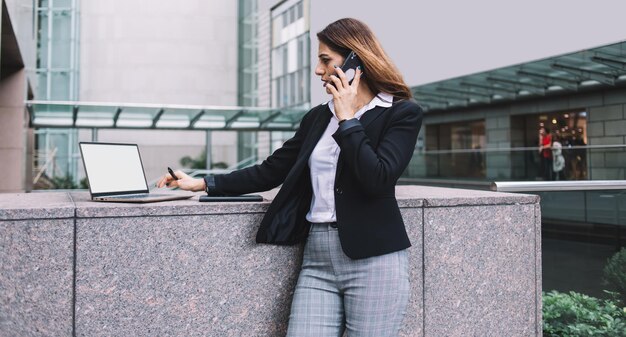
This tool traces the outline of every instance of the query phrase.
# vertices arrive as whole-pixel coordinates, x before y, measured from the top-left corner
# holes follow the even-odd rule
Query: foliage
[[[621,337],[626,336],[626,308],[619,307],[613,300],[603,300],[599,299],[575,292],[563,293],[553,291],[549,293],[543,293],[543,336],[596,336]]]
[[[206,152],[204,151],[197,157],[193,158],[189,156],[186,156],[180,159],[180,163],[183,167],[187,167],[193,169],[206,169]],[[224,169],[228,168],[228,165],[224,162],[215,162],[211,164],[211,168]]]
[[[198,156],[200,157],[193,158],[189,156],[186,156],[180,159],[180,164],[184,167],[188,167],[192,169],[206,169],[206,152],[204,151]]]
[[[74,183],[72,175],[67,174],[69,175],[58,177],[53,177],[51,180],[52,185],[51,189],[76,189],[77,187],[78,186]]]
[[[622,304],[626,305],[626,248],[622,248],[620,251],[608,259],[607,263],[603,271],[604,279],[604,283],[616,291],[620,294]]]
[[[86,177],[80,180],[79,188],[82,189],[89,189],[89,185],[88,180]]]

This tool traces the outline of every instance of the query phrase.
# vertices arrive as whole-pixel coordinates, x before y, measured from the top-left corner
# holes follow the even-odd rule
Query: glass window
[[[295,22],[295,17],[296,13],[295,6],[293,6],[288,10],[289,16],[289,24]]]
[[[70,53],[71,55],[71,42],[70,38],[71,30],[71,25],[70,16],[64,15],[54,15],[53,27],[54,35],[51,45],[52,51],[52,68],[69,68],[71,60]]]
[[[54,0],[54,2],[53,4],[55,8],[67,8],[71,7],[71,4],[72,0]]]
[[[69,74],[66,72],[52,72],[51,89],[51,95],[50,100],[66,100],[70,99],[69,80]]]
[[[38,51],[37,68],[48,68],[48,48],[49,44],[48,35],[48,16],[46,12],[41,12],[39,19],[39,29],[38,34],[39,32],[38,43]]]
[[[298,60],[297,66],[298,68],[302,68],[304,64],[303,65],[304,52],[303,48],[305,47],[303,46],[304,42],[302,38],[298,38],[297,45],[298,43],[297,52],[297,62]]]
[[[290,90],[289,101],[289,105],[295,104],[296,102],[296,93],[297,89],[296,84],[296,73],[291,73],[289,76],[289,84]]]
[[[288,72],[288,59],[289,61],[288,54],[288,50],[287,45],[284,45],[282,48],[282,53],[283,57],[282,62],[282,66],[283,74],[287,74]]]
[[[297,19],[302,18],[303,16],[303,4],[304,3],[300,2],[296,5],[297,7]]]

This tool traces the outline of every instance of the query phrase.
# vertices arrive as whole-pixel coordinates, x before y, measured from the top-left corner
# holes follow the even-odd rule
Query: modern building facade
[[[4,172],[4,176],[0,184],[0,193],[18,191],[30,188],[30,180],[28,172],[31,168],[30,160],[33,140],[32,130],[28,130],[28,118],[24,106],[25,100],[33,97],[33,89],[36,85],[36,79],[25,70],[34,66],[35,60],[36,23],[34,13],[35,9],[30,2],[26,3],[16,0],[1,0],[0,5],[0,24],[1,28],[0,43],[0,158],[0,171]]]
[[[179,7],[160,0],[145,8],[140,1],[82,2],[75,0],[38,1],[35,8],[38,43],[34,95],[37,100],[93,102],[265,107],[302,112],[329,99],[312,73],[316,60],[317,40],[313,34],[334,20],[348,15],[368,22],[415,92],[416,99],[428,111],[407,177],[480,180],[499,179],[538,180],[537,131],[543,125],[553,126],[556,133],[567,132],[566,146],[625,145],[618,116],[623,79],[620,46],[608,47],[624,38],[615,20],[609,19],[618,9],[597,17],[587,15],[591,9],[569,2],[570,19],[586,17],[593,31],[576,26],[558,33],[549,29],[561,23],[549,14],[559,10],[558,3],[548,5],[540,13],[532,8],[533,1],[518,9],[519,13],[535,13],[536,21],[523,29],[511,24],[520,21],[492,1],[481,1],[471,4],[456,4],[454,8],[475,13],[474,18],[467,18],[441,4],[402,4],[402,11],[392,10],[370,11],[379,2],[361,3],[356,9],[351,2],[257,0],[193,2]],[[160,174],[164,165],[178,166],[179,157],[200,155],[208,142],[212,162],[251,163],[268,155],[292,135],[294,131],[193,131],[117,130],[105,127],[76,129],[36,129],[36,148],[44,151],[35,157],[36,168],[48,162],[49,155],[56,147],[56,174],[69,174],[78,180],[81,174],[76,146],[77,140],[121,141],[140,143],[149,177]],[[621,155],[609,155],[605,148],[565,151],[568,156],[566,179],[597,179],[623,176]],[[414,40],[408,41],[403,22],[414,22]],[[502,24],[509,20],[505,35],[493,28],[493,24]],[[462,32],[452,28],[458,25],[468,28]],[[440,27],[436,34],[427,28]],[[414,13],[431,13],[422,17]],[[66,147],[52,145],[65,142]]]

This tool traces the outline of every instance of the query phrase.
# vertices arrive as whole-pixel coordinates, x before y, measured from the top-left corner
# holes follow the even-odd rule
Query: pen
[[[179,178],[174,174],[173,170],[169,167],[167,168],[169,173],[172,177],[175,180],[179,180]]]

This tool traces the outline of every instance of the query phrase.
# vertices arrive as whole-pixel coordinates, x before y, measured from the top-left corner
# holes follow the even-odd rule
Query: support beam
[[[602,64],[614,69],[622,71],[626,71],[626,61],[618,60],[604,57],[594,56],[590,58],[593,62]]]
[[[120,107],[118,107],[113,117],[113,126],[114,128],[117,127],[117,123],[120,115],[122,111],[122,108]]]
[[[416,96],[418,96],[426,98],[434,97],[435,99],[439,99],[447,101],[455,101],[459,102],[468,103],[469,99],[470,98],[464,97],[460,97],[456,95],[451,95],[442,93],[428,92],[421,91],[416,93]]]
[[[491,76],[485,78],[489,81],[506,85],[511,85],[517,92],[517,89],[529,91],[529,92],[541,95],[545,95],[545,87],[528,83],[524,83],[512,80],[505,79]]]
[[[240,110],[231,117],[230,118],[226,120],[224,128],[226,129],[230,128],[233,123],[241,116],[245,113],[244,112],[243,110]]]
[[[152,123],[151,128],[155,129],[157,124],[164,112],[164,109],[159,109],[157,113],[153,119]]]
[[[272,114],[260,122],[259,128],[263,128],[267,126],[266,125],[270,123],[279,116],[281,115],[281,111],[279,111],[272,113]]]
[[[573,80],[564,78],[540,74],[523,70],[517,71],[518,76],[524,77],[528,77],[544,81],[548,84],[557,85],[565,89],[576,91],[578,90],[578,81]]]
[[[602,72],[590,70],[579,68],[573,66],[555,63],[550,66],[554,69],[564,71],[573,74],[582,78],[585,80],[594,80],[608,85],[615,86],[615,77],[609,74]]]
[[[190,120],[189,129],[193,129],[195,125],[201,117],[205,114],[205,110],[201,110]]]
[[[72,108],[72,127],[76,127],[77,116],[79,109],[80,108],[76,105],[75,104]]]
[[[437,90],[443,92],[447,92],[455,97],[462,97],[467,100],[467,104],[476,103],[491,103],[491,95],[483,93],[478,93],[467,90],[462,90],[453,88],[443,87],[437,87]]]
[[[209,170],[211,169],[212,161],[212,134],[210,130],[206,130],[205,132],[206,138],[205,137],[206,163],[206,169]]]
[[[480,88],[486,90],[489,94],[494,95],[497,93],[509,96],[511,96],[515,97],[518,93],[516,91],[512,91],[504,88],[500,88],[487,85],[464,81],[464,82],[459,83],[463,86],[467,86],[476,88]]]

